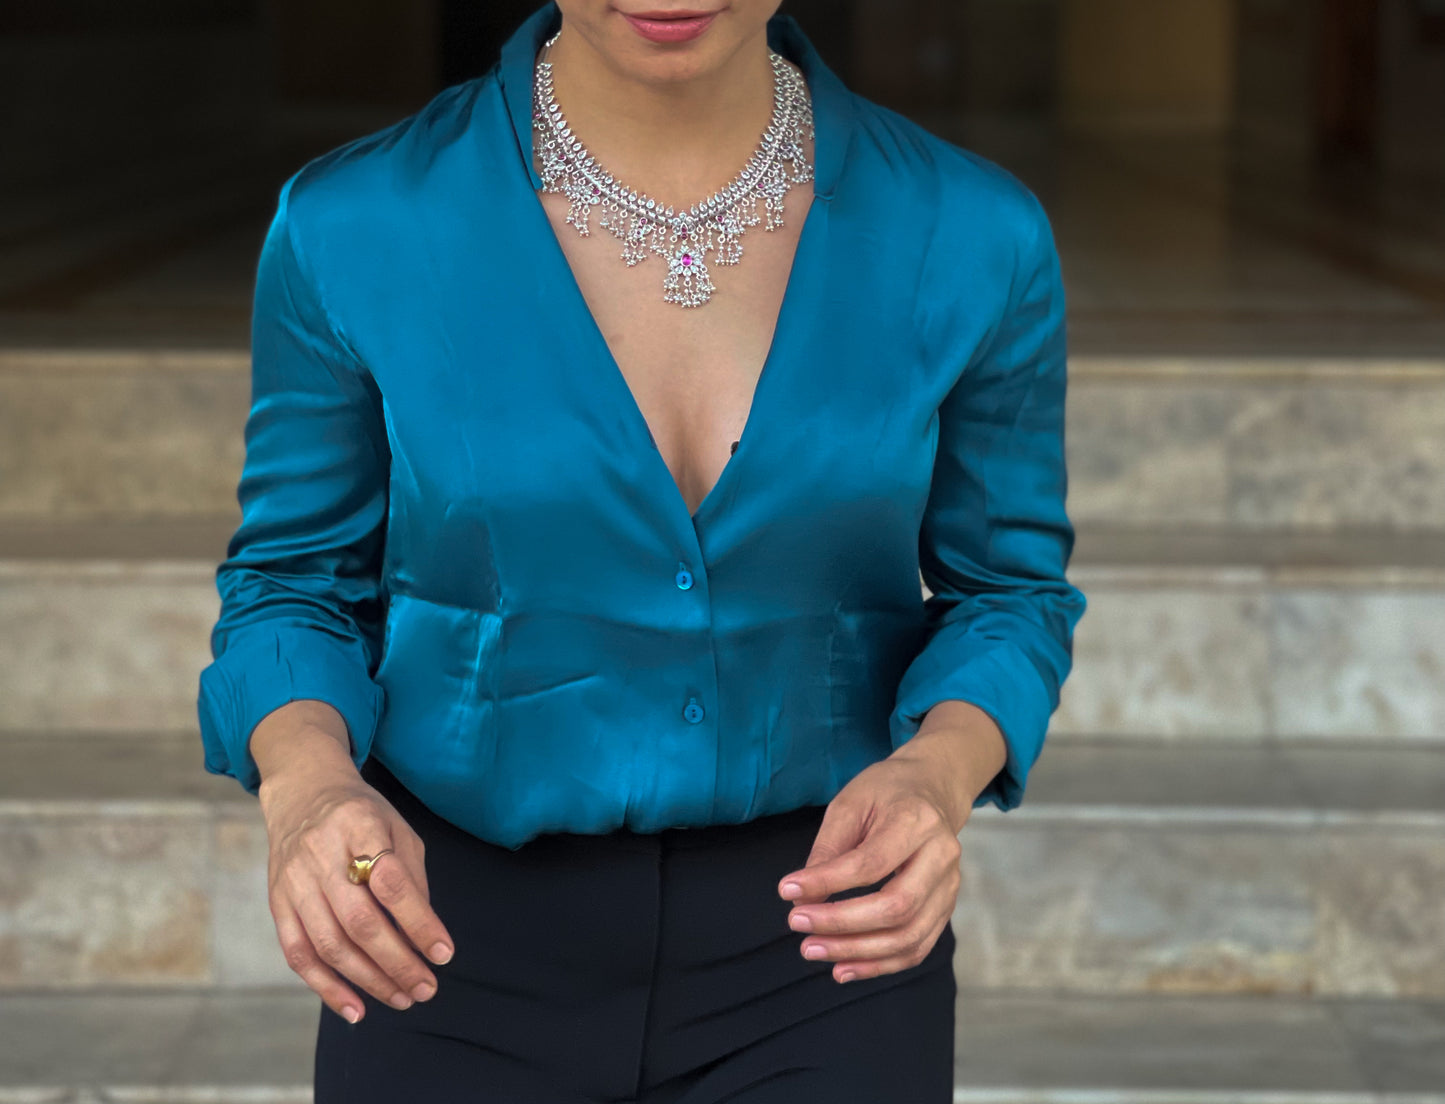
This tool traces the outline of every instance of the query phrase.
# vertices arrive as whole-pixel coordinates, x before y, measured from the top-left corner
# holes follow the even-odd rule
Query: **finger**
[[[873,885],[892,873],[920,846],[923,836],[915,834],[913,825],[896,820],[890,820],[873,828],[857,845],[842,853],[810,866],[783,879],[784,889],[789,881],[801,887],[801,892],[791,899],[801,903],[823,902],[831,895],[847,889]]]
[[[955,895],[961,879],[958,863],[961,851],[957,838],[949,835],[937,835],[929,838],[899,866],[893,878],[875,892],[842,900],[795,907],[788,916],[789,926],[795,931],[820,934],[857,933],[904,927],[915,920],[925,905],[940,888],[950,895]]]
[[[376,962],[357,946],[342,926],[325,892],[316,886],[309,893],[296,899],[296,910],[310,940],[322,962],[378,999],[398,1009],[410,1008],[414,1001]],[[353,886],[357,891],[364,891],[364,886]]]
[[[429,903],[420,842],[414,843],[398,839],[395,852],[381,857],[373,868],[368,884],[374,898],[384,906],[414,948],[439,964],[449,961],[452,954],[453,942],[444,924]]]
[[[810,960],[835,962],[840,965],[847,963],[855,965],[904,957],[918,951],[925,953],[935,921],[931,913],[926,919],[902,928],[891,929],[844,937],[834,937],[824,941],[806,940],[801,947],[802,956]]]
[[[399,988],[414,1000],[427,1000],[436,992],[436,979],[426,964],[393,923],[374,894],[371,884],[352,884],[346,877],[338,873],[323,882],[322,887],[332,911],[349,940]],[[402,861],[387,853],[377,861],[370,875],[371,883],[377,882],[386,870],[403,870]]]
[[[425,857],[425,846],[420,837],[398,814],[398,822],[393,828],[393,838],[396,842],[395,847],[407,861],[408,870],[412,871],[422,898],[430,903],[429,883],[426,870]]]
[[[852,851],[865,838],[867,827],[867,811],[861,804],[836,799],[827,805],[817,834],[803,869],[815,869],[819,865]],[[779,892],[781,896],[799,903],[823,901],[828,896],[828,892],[819,892],[817,880],[812,874],[804,878],[802,869],[784,876],[779,883]]]
[[[847,959],[837,962],[833,968],[833,975],[836,980],[843,982],[880,976],[905,970],[922,963],[935,946],[944,925],[938,925],[929,935],[906,953],[894,955],[885,958],[857,960]]]
[[[803,957],[813,960],[826,960],[840,963],[852,961],[877,960],[912,953],[924,938],[938,931],[950,918],[956,898],[957,883],[950,879],[936,884],[910,920],[898,926],[856,933],[818,936],[809,935],[801,942],[799,950]]]
[[[809,960],[830,961],[840,964],[882,960],[911,954],[921,949],[925,953],[935,935],[948,920],[952,911],[946,901],[931,899],[914,920],[898,928],[876,930],[859,934],[818,937],[810,936],[800,944],[800,954]]]
[[[827,896],[845,889],[874,884],[891,873],[928,838],[938,834],[957,836],[938,808],[920,797],[892,802],[880,822],[865,824],[862,840],[851,850],[825,859],[783,879],[783,886],[790,882],[801,885],[802,891],[793,898],[800,903],[824,900]]]
[[[294,909],[287,905],[272,905],[279,942],[288,966],[321,998],[325,1005],[354,1025],[364,1014],[364,1001],[342,979],[335,971],[321,960]]]

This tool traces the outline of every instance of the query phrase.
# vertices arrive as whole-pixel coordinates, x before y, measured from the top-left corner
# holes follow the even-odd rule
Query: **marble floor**
[[[1037,126],[920,119],[925,126],[1015,171],[1040,195],[1054,223],[1069,297],[1071,351],[1089,355],[1406,358],[1445,358],[1445,181],[1344,172],[1324,176],[1304,172],[1285,158],[1249,153],[1226,142],[1187,137],[1105,138],[1061,135]],[[0,216],[0,346],[100,346],[244,347],[255,256],[280,182],[305,156],[293,149],[214,162],[118,167],[101,187],[80,182],[53,195],[7,198]]]

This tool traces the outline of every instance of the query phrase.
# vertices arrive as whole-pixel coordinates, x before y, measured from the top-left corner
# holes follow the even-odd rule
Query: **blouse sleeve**
[[[1085,596],[1064,578],[1075,536],[1065,509],[1067,483],[1064,440],[1066,377],[1065,299],[1059,258],[1048,217],[1030,192],[1031,228],[1022,244],[1006,312],[981,355],[964,370],[940,406],[938,444],[931,488],[920,530],[920,567],[927,590],[925,643],[901,677],[889,730],[895,750],[917,732],[926,713],[941,700],[963,700],[984,709],[1001,729],[1007,748],[1007,763],[973,803],[1011,809],[1021,803],[1028,773],[1041,751],[1047,726],[1072,663],[1072,633],[1086,606]]]
[[[389,458],[379,396],[373,381],[332,324],[293,239],[289,211],[294,176],[285,182],[258,261],[251,328],[251,405],[245,428],[245,459],[237,493],[243,518],[215,575],[222,608],[211,634],[212,663],[200,674],[198,708],[206,771],[235,777],[249,794],[259,792],[260,776],[248,746],[253,729],[268,713],[293,700],[316,699],[334,706],[347,722],[352,760],[359,768],[369,753],[384,695],[371,676],[378,658],[381,621],[380,567],[387,509]]]

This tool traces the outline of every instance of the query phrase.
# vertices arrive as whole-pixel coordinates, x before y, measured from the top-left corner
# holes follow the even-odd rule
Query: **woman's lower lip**
[[[670,43],[690,40],[702,34],[707,28],[715,17],[716,13],[694,18],[659,20],[642,19],[623,13],[632,28],[649,41]]]

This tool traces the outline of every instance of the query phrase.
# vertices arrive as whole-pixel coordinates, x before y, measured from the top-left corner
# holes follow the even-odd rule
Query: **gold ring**
[[[372,856],[358,856],[350,860],[347,871],[349,880],[354,884],[368,884],[373,864],[383,855],[392,852],[392,848],[387,848]]]

